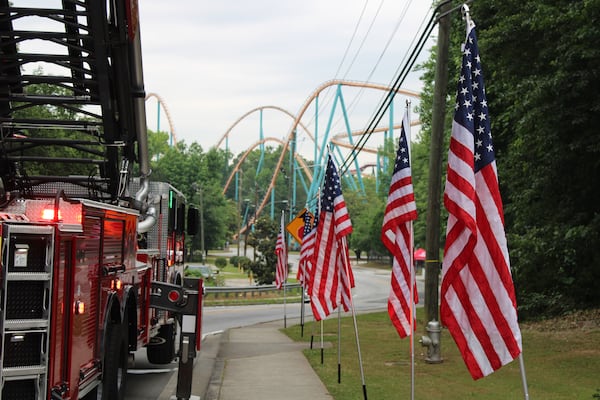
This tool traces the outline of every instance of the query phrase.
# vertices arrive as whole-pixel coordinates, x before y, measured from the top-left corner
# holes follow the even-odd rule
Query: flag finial
[[[462,16],[466,23],[466,33],[468,37],[468,35],[470,30],[474,27],[475,27],[475,24],[472,20],[470,14],[470,10],[467,4],[463,4],[461,7]]]

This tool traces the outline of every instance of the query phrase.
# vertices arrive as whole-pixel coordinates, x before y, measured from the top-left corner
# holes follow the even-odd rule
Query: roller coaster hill
[[[177,398],[190,398],[192,365],[200,345],[202,296],[202,280],[183,279],[183,241],[186,234],[195,234],[197,211],[187,207],[181,193],[166,183],[150,182],[140,36],[136,1],[62,0],[51,9],[47,0],[43,7],[19,6],[19,0],[0,0],[0,370],[1,398],[5,400],[124,399],[128,364],[134,351],[146,346],[149,361],[161,364],[179,358]],[[139,170],[139,177],[132,179],[134,169]]]

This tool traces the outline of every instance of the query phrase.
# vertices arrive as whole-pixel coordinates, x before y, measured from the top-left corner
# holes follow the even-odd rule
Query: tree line
[[[600,187],[599,183],[600,159],[600,50],[596,44],[600,38],[600,0],[573,1],[561,0],[532,1],[528,2],[489,0],[472,4],[471,13],[476,25],[484,75],[502,197],[504,206],[506,230],[520,316],[526,318],[563,313],[576,308],[597,307],[600,303],[600,291],[596,289],[600,278]],[[451,33],[450,82],[447,89],[448,97],[446,144],[449,137],[458,73],[461,60],[460,45],[465,37],[465,24],[457,15],[453,17]],[[430,131],[435,48],[431,57],[422,67],[425,88],[419,112],[423,123],[422,142],[427,148]],[[415,158],[416,170],[420,161],[418,152]]]

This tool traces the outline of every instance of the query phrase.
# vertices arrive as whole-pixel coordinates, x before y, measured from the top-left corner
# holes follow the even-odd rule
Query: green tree
[[[256,261],[251,262],[249,266],[253,274],[255,280],[257,284],[272,284],[275,279],[275,272],[277,260],[275,249],[278,231],[276,222],[267,217],[257,219],[254,230],[250,235],[252,240],[256,245],[254,251],[259,253]]]
[[[222,248],[234,230],[236,217],[235,205],[227,200],[222,193],[223,168],[216,168],[217,165],[226,165],[226,154],[220,150],[212,149],[205,154],[200,145],[195,142],[188,147],[184,142],[180,142],[174,147],[165,147],[157,140],[156,148],[162,148],[162,156],[152,161],[153,172],[151,179],[170,183],[184,194],[189,204],[200,206],[200,191],[202,191],[203,219],[204,223],[204,250]],[[192,251],[201,249],[201,235],[199,234],[188,240]],[[168,137],[161,135],[162,140],[166,143]]]
[[[149,159],[153,161],[157,161],[168,151],[169,147],[168,140],[169,142],[169,133],[161,131],[156,131],[148,130],[148,145]]]
[[[492,125],[499,177],[505,212],[505,223],[521,318],[558,313],[576,307],[597,306],[600,302],[600,293],[596,288],[600,275],[600,249],[592,244],[600,241],[600,186],[596,184],[600,170],[600,132],[597,128],[600,122],[600,50],[595,44],[600,38],[600,0],[575,1],[551,0],[528,2],[489,0],[472,7],[472,16],[476,23]],[[451,77],[455,76],[460,57],[460,43],[464,38],[465,24],[455,17],[452,33]],[[425,94],[422,103],[421,119],[426,122],[430,107]],[[427,64],[425,77],[428,82],[425,92],[431,95],[432,69]],[[456,78],[451,79],[453,87],[447,91],[451,99],[455,97]]]
[[[353,225],[353,232],[350,236],[349,242],[349,246],[355,253],[358,259],[362,258],[362,253],[367,253],[369,258],[378,257],[387,253],[380,241],[383,214],[387,192],[384,194],[376,192],[376,181],[374,177],[364,176],[363,181],[365,190],[364,194],[361,190],[355,191],[343,186],[343,193]]]

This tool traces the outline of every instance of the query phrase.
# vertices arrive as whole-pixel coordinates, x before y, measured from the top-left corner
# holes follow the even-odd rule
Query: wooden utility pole
[[[437,59],[436,64],[435,80],[432,115],[432,126],[430,152],[427,213],[426,250],[427,258],[425,262],[425,308],[427,321],[439,321],[439,297],[438,292],[440,268],[441,263],[439,255],[440,243],[440,201],[442,174],[442,149],[444,141],[444,130],[446,103],[446,91],[448,83],[448,61],[450,26],[450,16],[447,15],[440,19],[438,27]],[[441,15],[450,9],[451,3],[447,3],[440,10]]]

